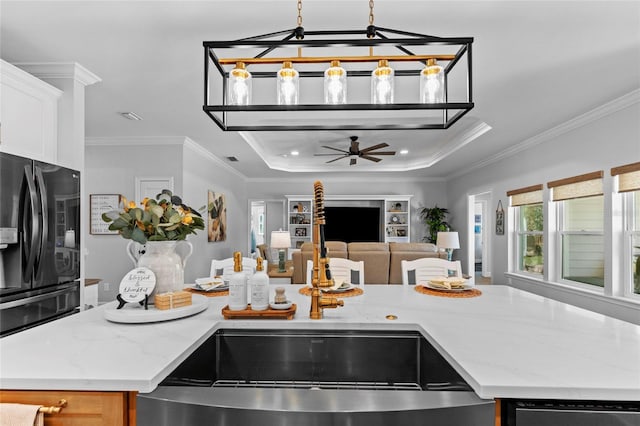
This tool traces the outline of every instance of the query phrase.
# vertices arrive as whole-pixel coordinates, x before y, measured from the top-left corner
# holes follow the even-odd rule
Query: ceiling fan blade
[[[321,147],[325,148],[341,152],[341,153],[348,154],[349,152],[344,150],[328,146],[323,146]]]
[[[349,155],[343,155],[345,156],[341,156],[332,160],[325,162],[327,163],[331,163],[339,160],[345,158],[349,157]]]
[[[360,157],[374,162],[379,162],[383,159],[373,157],[368,155],[363,155]]]
[[[387,143],[382,143],[369,147],[366,148],[361,151],[363,153],[368,153],[371,151],[375,150],[389,146]]]
[[[394,155],[397,153],[394,151],[381,151],[379,152],[370,152],[364,153],[363,151],[363,154],[372,155]]]
[[[350,166],[354,165],[356,164],[356,160],[355,158],[351,158],[350,162]]]

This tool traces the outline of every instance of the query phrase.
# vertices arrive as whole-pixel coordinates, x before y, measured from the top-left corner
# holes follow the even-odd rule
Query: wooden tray
[[[229,306],[227,305],[222,309],[222,313],[225,319],[283,319],[292,320],[295,314],[297,305],[293,303],[289,309],[278,310],[269,308],[261,311],[252,311],[249,304],[246,310],[236,311],[229,310]]]

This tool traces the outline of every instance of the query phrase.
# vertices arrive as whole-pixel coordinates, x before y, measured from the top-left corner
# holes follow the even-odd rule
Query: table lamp
[[[278,249],[279,251],[279,255],[278,272],[285,272],[285,249],[290,248],[291,242],[290,233],[287,231],[278,230],[280,231],[271,231],[271,242],[270,244],[271,248]]]
[[[458,232],[438,232],[436,244],[439,249],[445,249],[447,253],[447,258],[450,262],[452,259],[452,253],[454,249],[459,249],[460,247],[459,243]]]

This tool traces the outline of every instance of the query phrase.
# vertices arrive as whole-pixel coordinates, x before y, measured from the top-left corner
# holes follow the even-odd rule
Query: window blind
[[[511,201],[510,206],[518,206],[541,203],[543,202],[543,186],[544,185],[541,184],[508,191],[507,194]]]
[[[547,187],[553,189],[552,194],[552,201],[558,201],[599,195],[603,195],[603,171],[598,171],[590,173],[563,179],[550,182],[547,183]]]
[[[633,191],[640,190],[640,162],[635,163],[613,168],[611,170],[611,176],[618,176],[618,192],[628,192]]]

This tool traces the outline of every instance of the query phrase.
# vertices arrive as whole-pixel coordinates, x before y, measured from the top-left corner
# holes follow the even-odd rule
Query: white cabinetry
[[[4,61],[0,60],[1,87],[0,124],[1,122],[0,151],[56,164],[57,153],[58,100],[63,92],[15,66]]]
[[[287,209],[288,221],[287,221],[292,243],[292,248],[297,249],[305,242],[312,242],[313,206],[313,202],[311,198],[288,198]]]
[[[397,198],[389,198],[385,199],[385,210],[384,214],[385,222],[385,242],[410,242],[410,197],[399,197]]]

